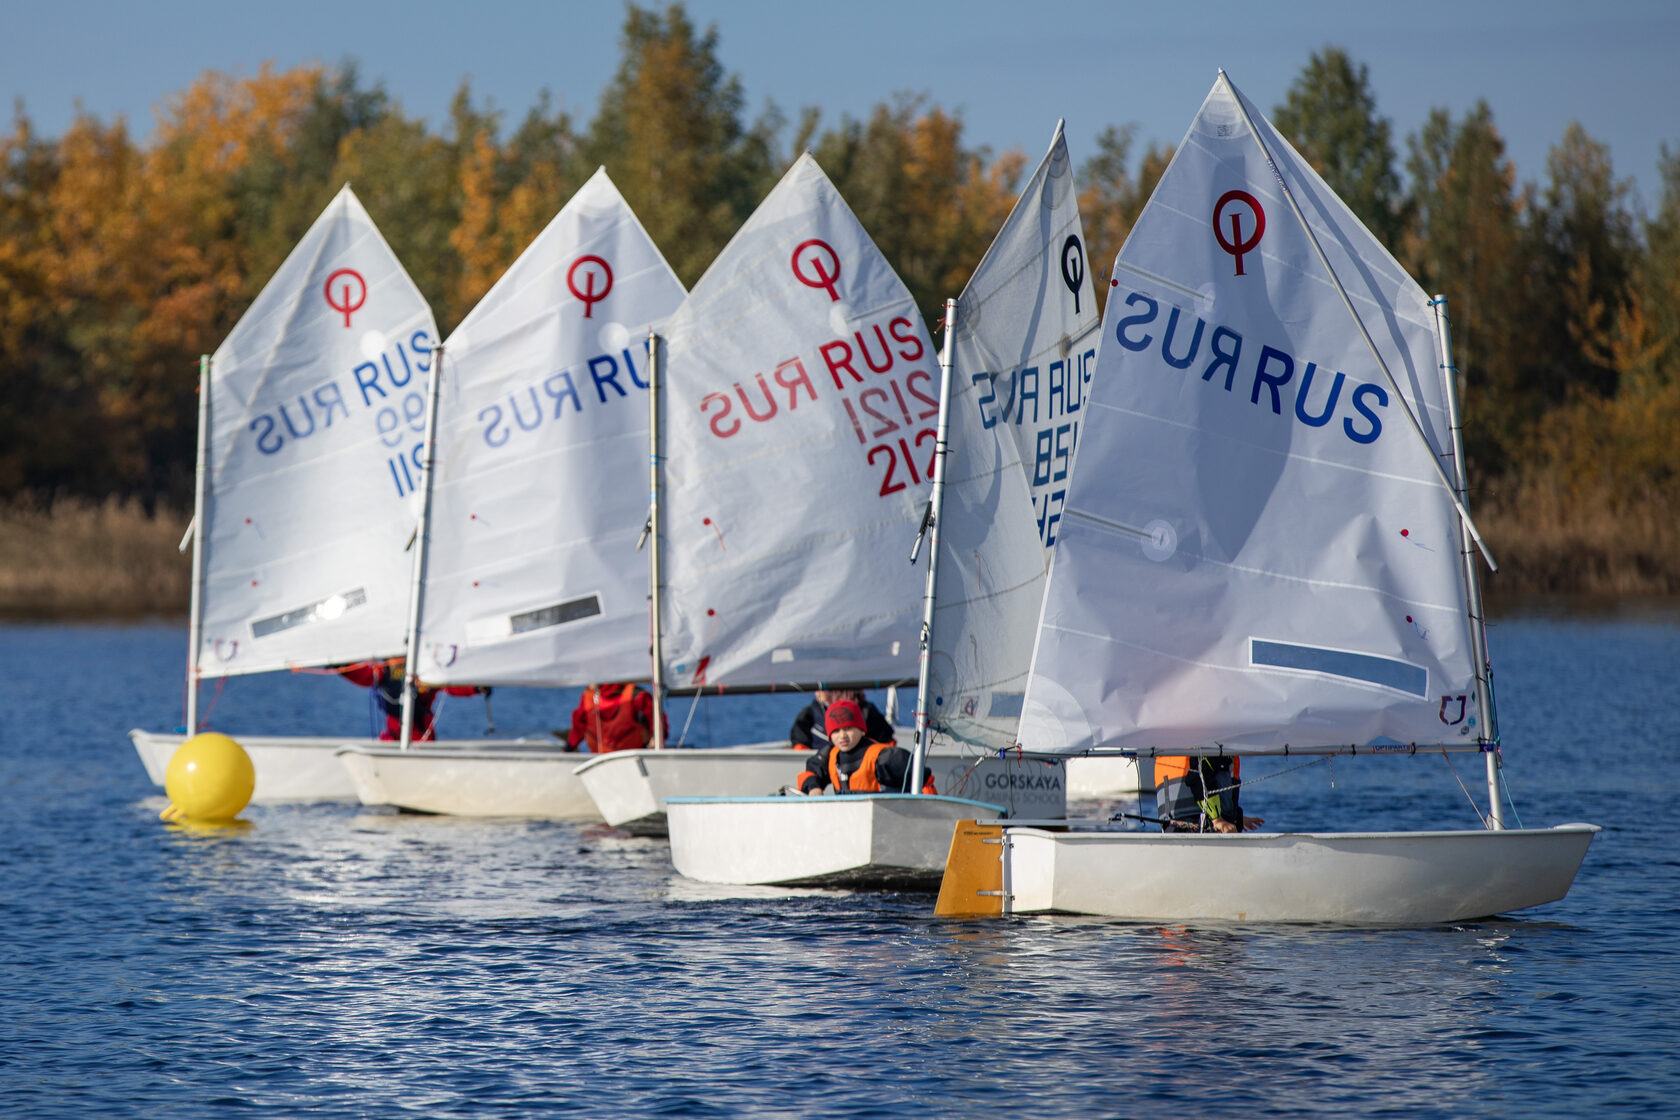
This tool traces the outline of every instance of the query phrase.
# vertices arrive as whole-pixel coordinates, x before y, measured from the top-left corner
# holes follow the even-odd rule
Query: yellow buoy
[[[163,819],[175,821],[221,822],[233,820],[249,803],[255,784],[255,769],[247,753],[235,740],[222,733],[206,732],[187,738],[173,754],[166,770],[165,790],[172,804],[160,814]]]

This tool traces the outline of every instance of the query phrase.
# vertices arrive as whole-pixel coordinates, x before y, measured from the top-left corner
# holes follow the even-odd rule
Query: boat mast
[[[663,750],[665,733],[662,717],[664,699],[660,583],[660,534],[659,373],[659,354],[660,338],[651,325],[648,332],[649,459],[650,505],[646,533],[650,540],[650,562],[649,585],[653,704],[652,721],[652,747]]]
[[[194,513],[188,531],[192,549],[189,606],[189,651],[187,665],[185,733],[189,737],[196,734],[198,715],[199,652],[202,640],[202,618],[201,589],[203,578],[204,507],[207,483],[207,444],[209,409],[211,361],[210,355],[201,355],[196,456]],[[181,547],[186,547],[187,539],[183,539]]]
[[[918,683],[915,717],[915,741],[909,780],[911,793],[921,793],[921,778],[931,733],[928,715],[928,697],[931,651],[940,549],[939,542],[948,447],[949,408],[957,308],[957,300],[947,298],[940,360],[941,378],[931,494],[922,527],[929,547],[929,561],[924,598],[924,609],[920,640]],[[913,563],[922,540],[920,533],[910,556]]]
[[[1461,518],[1460,531],[1463,572],[1469,615],[1478,709],[1481,717],[1478,738],[1485,748],[1491,828],[1505,828],[1500,791],[1500,760],[1498,727],[1490,676],[1491,670],[1486,643],[1485,617],[1473,544]],[[1457,488],[1460,504],[1468,509],[1467,467],[1463,442],[1457,367],[1454,362],[1446,297],[1438,293],[1433,300],[1441,370],[1449,419]]]
[[[415,541],[416,554],[412,568],[409,621],[406,635],[400,749],[407,750],[411,747],[414,708],[416,692],[415,669],[417,662],[418,633],[422,612],[422,590],[428,546],[428,525],[436,457],[435,451],[438,401],[445,347],[440,341],[434,352],[434,360],[428,386],[426,413],[421,509],[417,525]]]

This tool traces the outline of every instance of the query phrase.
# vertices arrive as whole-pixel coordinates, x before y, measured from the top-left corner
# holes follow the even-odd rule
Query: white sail
[[[212,356],[210,385],[207,491],[204,522],[203,618],[197,663],[202,676],[215,677],[402,654],[413,558],[408,548],[416,523],[427,381],[438,334],[428,306],[348,186],[336,196]]]
[[[649,327],[674,311],[685,295],[680,283],[605,172],[601,169],[582,187],[444,343],[438,440],[417,663],[422,680],[440,683],[563,685],[649,675],[648,566],[636,544],[647,515],[648,406],[646,341]]]
[[[1432,460],[1452,447],[1428,298],[1307,164],[1221,74],[1117,259],[1079,464],[1060,526],[1020,734],[1028,748],[1071,751],[1096,746],[1172,750],[1222,746],[1250,751],[1366,744],[1475,744],[1477,712],[1456,510]],[[1403,396],[1395,393],[1279,184],[1287,184]]]
[[[767,685],[794,682],[908,679],[915,675],[922,580],[907,556],[924,503],[937,416],[936,354],[909,293],[813,158],[800,157],[718,257],[668,324],[664,455],[665,659],[671,684]]]
[[[1035,525],[1046,550],[1053,548],[1097,358],[1100,322],[1094,283],[1090,278],[1071,162],[1060,123],[1051,146],[960,297],[955,343],[956,368],[964,383],[953,388],[973,394],[989,428],[1001,420],[1015,437],[1032,490]]]
[[[1070,161],[1059,124],[1052,144],[957,302],[940,566],[930,653],[928,711],[935,728],[964,741],[1006,747],[1016,736],[1042,599],[1045,569],[1060,517],[1089,384],[1096,365],[1099,318],[1088,271]]]

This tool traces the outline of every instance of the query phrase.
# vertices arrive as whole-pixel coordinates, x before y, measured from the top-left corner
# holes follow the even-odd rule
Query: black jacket
[[[822,750],[828,746],[826,730],[826,708],[820,702],[812,700],[797,716],[790,730],[789,739],[798,749]],[[866,721],[865,740],[892,743],[896,741],[894,729],[881,712],[872,702],[865,699],[860,704]]]

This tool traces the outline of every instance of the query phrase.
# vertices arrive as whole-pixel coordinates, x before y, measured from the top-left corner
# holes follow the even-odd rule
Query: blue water
[[[575,824],[438,819],[337,805],[248,808],[244,830],[199,833],[169,827],[124,732],[179,723],[183,628],[0,626],[0,669],[11,704],[0,730],[0,906],[0,1117],[421,1116],[1477,1116],[1680,1115],[1680,851],[1673,741],[1680,709],[1680,621],[1525,617],[1498,621],[1492,634],[1510,787],[1525,824],[1588,820],[1605,826],[1564,902],[1505,919],[1405,931],[1247,926],[1145,927],[1063,916],[956,922],[934,918],[924,895],[707,889],[674,875],[663,845]],[[1371,758],[1249,772],[1244,807],[1279,827],[1463,827],[1477,819],[1458,783],[1483,793],[1478,760]],[[230,681],[211,716],[226,731],[362,733],[369,723],[364,695],[336,679],[285,676]],[[792,719],[798,699],[742,697],[696,711],[689,740],[776,737]],[[502,731],[564,726],[574,696],[497,689],[491,712]],[[455,699],[440,714],[443,735],[478,735],[488,722],[480,701]]]

